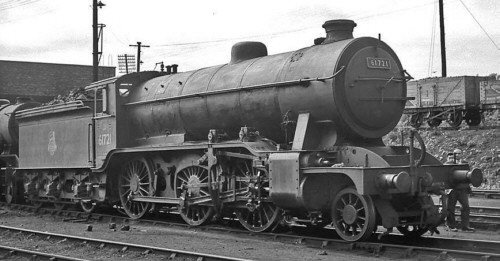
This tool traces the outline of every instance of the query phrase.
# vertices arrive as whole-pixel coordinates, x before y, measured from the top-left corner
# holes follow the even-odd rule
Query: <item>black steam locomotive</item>
[[[161,209],[179,213],[186,222],[194,226],[225,217],[236,217],[246,229],[257,232],[273,229],[277,224],[292,220],[305,221],[311,225],[332,225],[341,238],[352,241],[368,239],[379,225],[390,231],[395,227],[408,236],[417,236],[434,229],[441,221],[441,216],[430,195],[462,183],[481,184],[482,171],[469,169],[467,164],[444,165],[425,151],[423,142],[416,132],[410,133],[409,146],[390,147],[383,144],[381,138],[395,127],[403,112],[406,100],[406,83],[409,78],[393,50],[380,39],[365,37],[353,39],[352,32],[356,24],[349,20],[332,20],[324,23],[326,38],[316,39],[315,44],[296,51],[268,56],[266,46],[257,42],[242,42],[233,46],[230,63],[181,73],[141,72],[96,82],[84,88],[93,98],[91,104],[81,101],[38,107],[32,103],[4,104],[0,109],[2,192],[7,202],[24,201],[37,205],[49,203],[59,208],[78,203],[86,211],[92,211],[99,204],[118,204],[130,218],[140,218],[147,212]]]

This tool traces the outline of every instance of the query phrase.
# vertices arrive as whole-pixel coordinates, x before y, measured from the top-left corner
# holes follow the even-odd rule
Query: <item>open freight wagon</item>
[[[447,121],[451,127],[459,127],[463,120],[470,126],[476,126],[480,124],[482,120],[482,113],[485,111],[498,109],[500,105],[500,80],[496,80],[494,77],[474,76],[459,76],[457,77],[441,77],[429,78],[408,82],[407,87],[407,93],[408,97],[414,97],[414,100],[408,100],[405,109],[405,114],[410,115],[410,125],[417,128],[425,122],[431,127],[438,127],[443,121]]]

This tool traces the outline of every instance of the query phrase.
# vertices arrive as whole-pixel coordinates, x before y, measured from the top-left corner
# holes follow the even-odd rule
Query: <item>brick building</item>
[[[58,95],[67,95],[69,91],[80,87],[84,87],[92,82],[92,66],[81,65],[59,64],[31,62],[8,61],[0,60],[0,99],[7,99],[14,103],[17,97],[30,97],[39,102],[46,102],[51,100]],[[99,79],[105,79],[115,76],[115,67],[99,67]]]

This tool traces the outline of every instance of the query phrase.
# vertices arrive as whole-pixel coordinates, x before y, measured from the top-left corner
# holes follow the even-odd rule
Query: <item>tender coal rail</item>
[[[198,260],[211,261],[209,260],[218,261],[245,261],[249,259],[244,259],[224,256],[207,254],[189,251],[180,250],[156,247],[137,244],[90,238],[47,232],[33,230],[13,227],[5,226],[0,226],[0,231],[4,232],[8,231],[16,233],[21,233],[43,237],[57,238],[62,240],[80,243],[90,244],[98,246],[99,248],[110,247],[118,248],[121,252],[132,251],[137,251],[145,254],[154,253],[158,255],[163,255],[170,259],[179,258],[190,258]],[[79,259],[61,259],[64,260],[81,260]]]

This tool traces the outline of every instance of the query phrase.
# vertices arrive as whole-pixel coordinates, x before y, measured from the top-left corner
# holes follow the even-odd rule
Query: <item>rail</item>
[[[479,189],[472,189],[471,196],[482,196],[486,198],[500,198],[500,190],[496,189],[497,190]]]
[[[28,258],[31,260],[48,260],[53,261],[51,260],[70,261],[88,261],[88,259],[82,259],[59,255],[38,251],[34,251],[26,249],[6,246],[4,245],[0,245],[0,252],[7,252],[2,259],[12,258],[17,257],[23,257]]]
[[[247,235],[265,240],[282,241],[300,246],[305,244],[323,250],[330,250],[337,251],[342,248],[345,251],[354,251],[353,255],[358,255],[365,256],[367,251],[376,256],[392,256],[397,255],[406,257],[423,256],[421,260],[450,260],[453,258],[463,258],[467,260],[500,260],[500,241],[478,240],[470,240],[429,236],[424,236],[418,240],[406,240],[402,235],[393,233],[383,236],[380,241],[376,235],[368,242],[348,242],[337,239],[331,228],[310,230],[305,226],[294,226],[292,231],[295,233],[260,233],[256,234],[246,230],[207,225],[203,226],[203,230],[215,233],[233,234],[237,237],[243,235]],[[90,219],[93,221],[104,222],[120,222],[120,218],[124,223],[133,224],[136,222],[143,225],[147,224],[152,226],[175,227],[190,229],[190,226],[184,223],[172,222],[164,221],[164,217],[158,217],[159,220],[151,220],[145,219],[135,220],[131,220],[126,217],[122,217],[99,214],[84,214],[80,212],[72,211],[57,211],[53,209],[36,209],[37,212],[43,214],[51,213],[60,215],[69,221],[73,219],[76,223]],[[34,207],[23,205],[16,205],[22,208],[29,209],[35,209]],[[473,245],[473,251],[463,249],[470,249]]]
[[[67,241],[80,242],[78,243],[86,242],[86,244],[94,244],[100,246],[111,246],[119,248],[122,252],[131,250],[131,251],[135,250],[143,252],[153,252],[157,254],[165,255],[170,258],[186,258],[188,259],[193,258],[196,260],[200,260],[235,261],[247,261],[250,259],[243,259],[218,255],[206,254],[197,252],[180,250],[174,249],[150,246],[107,240],[68,235],[27,229],[0,225],[0,230],[5,232],[8,231],[16,233],[29,234],[35,235],[47,238],[48,237],[61,239]]]

